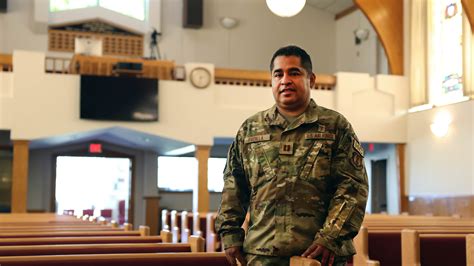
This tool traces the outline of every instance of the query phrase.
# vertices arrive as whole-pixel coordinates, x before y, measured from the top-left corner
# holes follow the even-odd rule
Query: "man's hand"
[[[243,266],[247,265],[247,263],[245,259],[241,250],[242,247],[238,246],[234,247],[230,247],[226,249],[225,248],[225,253],[227,261],[233,266],[237,266],[237,265],[236,261],[241,262],[239,263]]]
[[[314,259],[319,256],[321,256],[321,265],[324,266],[331,266],[333,265],[335,256],[333,252],[325,247],[321,245],[314,243],[301,255],[304,257]]]

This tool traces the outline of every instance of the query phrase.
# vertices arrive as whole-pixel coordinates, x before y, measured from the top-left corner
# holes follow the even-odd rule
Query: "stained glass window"
[[[143,21],[147,19],[147,5],[149,1],[145,0],[84,0],[50,0],[49,8],[50,12],[57,12],[70,10],[82,8],[94,7],[99,6],[130,17]]]
[[[430,97],[433,104],[440,104],[458,101],[463,98],[463,49],[462,6],[460,0],[438,0],[432,2],[432,24],[431,39],[430,37],[432,51],[430,59],[430,64],[431,68],[430,75]]]

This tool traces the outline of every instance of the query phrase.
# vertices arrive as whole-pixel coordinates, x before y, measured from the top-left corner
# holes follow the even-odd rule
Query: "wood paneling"
[[[12,54],[0,54],[0,71],[7,71],[11,72],[13,68]]]
[[[111,55],[128,56],[143,57],[143,43],[144,39],[143,36],[118,35],[116,34],[104,34],[88,32],[74,31],[56,30],[50,29],[48,32],[48,43],[50,51],[71,52],[75,52],[75,38],[81,38],[102,39],[102,50],[104,55]]]
[[[409,213],[412,215],[422,215],[445,216],[451,216],[455,215],[464,218],[470,218],[474,217],[474,196],[410,196],[409,207]]]
[[[27,209],[27,201],[28,179],[29,152],[29,140],[13,140],[13,156],[12,179],[12,188],[11,213],[26,213]]]
[[[406,195],[406,185],[405,164],[405,152],[406,144],[397,144],[396,146],[397,160],[398,168],[397,166],[398,172],[399,194],[399,200],[400,212],[408,212],[408,198]]]
[[[472,0],[461,0],[462,6],[463,6],[463,10],[467,17],[470,23],[471,29],[474,35],[474,1]]]
[[[354,0],[355,3],[367,17],[377,33],[387,55],[391,74],[396,75],[403,75],[404,71],[403,68],[403,1],[399,0]]]
[[[145,221],[146,225],[148,226],[150,231],[150,235],[158,235],[159,218],[160,214],[159,212],[160,204],[159,205],[160,197],[158,196],[151,196],[149,197],[144,197],[145,201],[146,210]]]
[[[267,71],[251,70],[231,69],[219,68],[215,68],[215,74],[214,72],[215,80],[215,84],[233,85],[254,86],[271,87],[271,74]],[[316,74],[316,83],[313,89],[322,90],[331,90],[335,88],[336,82],[336,78],[334,75],[320,74]]]
[[[210,150],[211,146],[201,145],[196,146],[195,156],[198,162],[198,177],[197,188],[194,188],[193,193],[193,212],[209,212],[209,202],[208,179],[208,161],[210,154]]]
[[[158,60],[146,60],[138,58],[127,58],[104,56],[88,56],[75,54],[69,65],[69,74],[91,75],[108,76],[118,75],[119,74],[114,72],[114,67],[118,62],[135,63],[142,64],[142,71],[136,76],[147,78],[157,78],[161,80],[172,80],[172,73],[175,66],[174,61]]]

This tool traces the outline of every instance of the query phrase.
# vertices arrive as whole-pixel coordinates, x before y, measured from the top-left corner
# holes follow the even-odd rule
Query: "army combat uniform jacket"
[[[221,204],[216,221],[216,229],[225,248],[233,246],[243,246],[244,252],[260,255],[277,256],[286,256],[301,255],[313,242],[318,243],[333,251],[336,256],[348,256],[356,253],[351,240],[357,234],[363,220],[368,192],[367,176],[363,162],[363,150],[349,122],[339,113],[319,106],[312,100],[304,113],[290,124],[277,110],[276,106],[252,116],[243,123],[229,151],[226,167],[224,171],[224,186]],[[250,217],[249,226],[246,235],[241,226],[248,210]]]

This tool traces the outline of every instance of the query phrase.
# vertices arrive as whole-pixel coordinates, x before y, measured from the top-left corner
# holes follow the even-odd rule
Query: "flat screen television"
[[[103,76],[81,75],[80,94],[80,119],[87,119],[113,121],[158,121],[158,80],[154,79],[127,77],[109,77]]]

